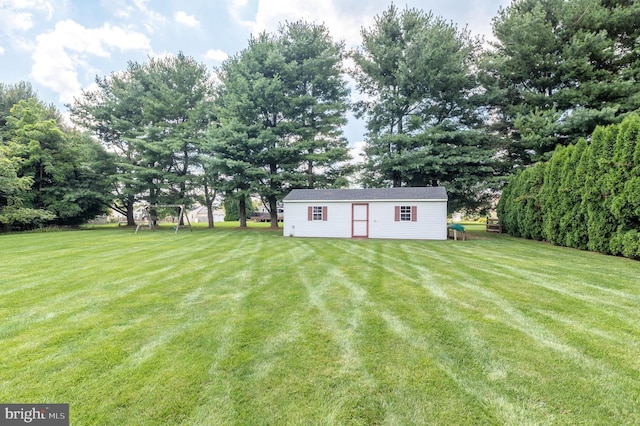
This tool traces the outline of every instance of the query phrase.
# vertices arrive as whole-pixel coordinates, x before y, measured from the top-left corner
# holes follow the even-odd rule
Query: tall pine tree
[[[483,61],[483,82],[489,93],[488,99],[492,108],[493,128],[505,136],[504,152],[512,163],[524,165],[549,158],[557,144],[566,145],[577,142],[580,137],[588,138],[597,126],[617,122],[640,107],[640,86],[636,83],[640,57],[636,42],[640,36],[640,3],[636,1],[582,0],[518,0],[501,10],[493,22],[493,29],[496,40]]]
[[[112,175],[113,209],[126,215],[129,226],[134,224],[134,203],[143,200],[152,203],[188,203],[192,196],[192,192],[204,186],[203,176],[207,175],[207,189],[216,185],[204,168],[205,160],[204,133],[212,121],[213,85],[207,67],[180,53],[176,56],[153,59],[143,64],[130,62],[126,71],[112,74],[108,77],[96,79],[98,89],[83,92],[70,108],[71,116],[75,123],[91,132],[115,157],[116,172]]]
[[[353,74],[359,90],[367,99],[356,103],[358,115],[366,117],[368,133],[365,150],[366,157],[364,183],[368,186],[426,186],[445,185],[450,192],[450,209],[466,208],[474,209],[483,204],[488,181],[493,174],[491,138],[479,128],[480,121],[479,110],[474,103],[477,85],[474,73],[476,54],[480,46],[480,41],[452,24],[416,9],[401,10],[392,5],[376,19],[372,28],[362,29],[363,47],[352,55],[357,66]]]
[[[218,94],[216,111],[220,122],[210,133],[211,146],[215,161],[226,181],[224,185],[228,193],[234,193],[242,202],[251,194],[260,194],[271,215],[271,227],[277,227],[277,204],[291,188],[339,186],[344,183],[343,176],[350,169],[343,162],[349,158],[347,144],[341,135],[341,128],[345,121],[348,91],[341,75],[342,44],[333,42],[324,26],[295,21],[282,26],[277,34],[264,33],[250,39],[246,49],[223,63],[218,75],[222,83]],[[240,206],[241,226],[245,209]]]

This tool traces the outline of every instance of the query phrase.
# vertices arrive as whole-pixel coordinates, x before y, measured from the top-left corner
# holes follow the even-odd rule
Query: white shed
[[[447,240],[447,194],[444,187],[398,187],[378,189],[302,189],[292,190],[284,199],[284,236],[307,237],[363,238],[412,239]]]

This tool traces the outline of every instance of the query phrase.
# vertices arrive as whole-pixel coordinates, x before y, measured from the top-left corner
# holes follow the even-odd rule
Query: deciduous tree
[[[20,198],[16,197],[15,190],[7,199],[13,206],[32,210],[26,215],[35,221],[31,225],[39,225],[44,222],[65,225],[78,225],[104,212],[104,191],[106,183],[93,167],[104,152],[94,141],[62,128],[51,118],[48,109],[32,97],[26,101],[19,101],[11,110],[11,115],[7,118],[8,140],[4,148],[6,164],[10,166],[5,176],[12,178],[14,174],[19,179],[13,189],[19,189],[21,193]],[[30,188],[24,190],[27,181]]]

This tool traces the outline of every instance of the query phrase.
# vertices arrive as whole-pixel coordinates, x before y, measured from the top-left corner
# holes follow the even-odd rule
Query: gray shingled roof
[[[363,201],[388,200],[448,200],[446,191],[444,187],[395,187],[393,188],[359,189],[293,189],[284,199],[285,202],[296,201]]]

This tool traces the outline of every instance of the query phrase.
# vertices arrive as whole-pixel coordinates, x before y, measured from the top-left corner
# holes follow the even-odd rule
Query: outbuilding
[[[447,240],[447,194],[444,187],[396,187],[377,189],[293,189],[284,199],[284,236],[299,237],[368,238]]]

